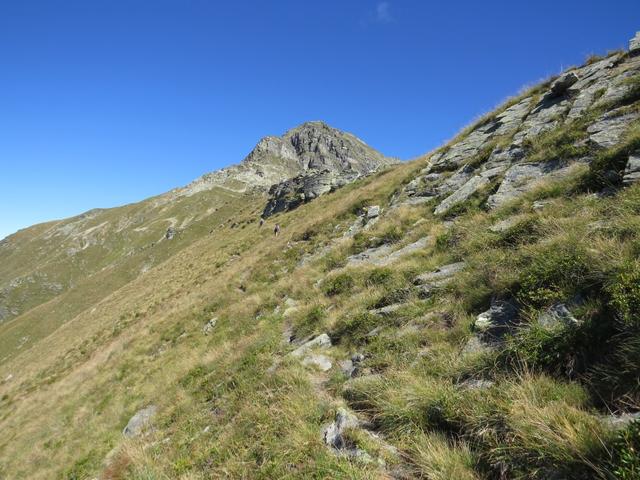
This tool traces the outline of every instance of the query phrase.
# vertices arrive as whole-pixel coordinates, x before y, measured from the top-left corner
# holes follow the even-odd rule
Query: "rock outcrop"
[[[321,122],[309,122],[288,132],[281,138],[270,137],[276,151],[272,156],[282,155],[296,166],[298,174],[274,183],[269,190],[270,199],[262,215],[265,218],[276,213],[292,209],[334,189],[377,171],[382,167],[395,163],[395,160],[385,157],[354,136],[331,127]]]

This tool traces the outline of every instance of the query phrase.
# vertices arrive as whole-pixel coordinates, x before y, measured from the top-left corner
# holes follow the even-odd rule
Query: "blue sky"
[[[640,28],[640,1],[449,1],[445,2],[338,0],[311,1],[111,0],[0,0],[0,237],[37,222],[73,215],[94,207],[108,207],[136,201],[187,183],[201,174],[240,161],[263,135],[280,134],[304,121],[320,119],[355,134],[386,154],[408,160],[437,146],[470,121],[522,87],[584,60],[587,55],[627,46],[628,39]]]

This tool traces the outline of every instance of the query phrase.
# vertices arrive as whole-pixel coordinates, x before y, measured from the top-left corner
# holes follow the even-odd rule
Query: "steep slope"
[[[249,478],[628,479],[639,478],[640,346],[640,184],[636,184],[640,143],[640,47],[636,39],[629,50],[598,58],[537,86],[491,112],[436,152],[369,176],[266,221],[282,225],[281,236],[251,223],[265,203],[237,212],[234,221],[248,226],[204,235],[75,316],[36,345],[0,365],[0,473],[7,478]]]
[[[97,209],[70,219],[39,225],[19,232],[3,240],[0,248],[0,362],[51,332],[62,323],[203,236],[222,232],[231,228],[242,228],[258,219],[262,208],[252,205],[264,205],[267,192],[271,186],[300,174],[321,169],[336,178],[343,178],[341,185],[388,165],[392,162],[350,134],[332,128],[321,122],[310,122],[293,129],[281,137],[264,137],[241,163],[204,176],[189,185],[139,203],[112,209]],[[253,217],[240,223],[235,218],[248,209]],[[53,302],[45,308],[35,308],[48,302]]]

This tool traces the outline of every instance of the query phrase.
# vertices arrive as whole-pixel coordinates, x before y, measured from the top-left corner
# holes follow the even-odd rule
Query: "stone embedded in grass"
[[[381,212],[381,210],[380,206],[376,205],[367,208],[367,210],[366,215],[367,219],[371,219],[375,218],[379,216]]]
[[[157,408],[154,404],[149,406],[136,412],[131,418],[122,432],[125,437],[134,437],[140,434],[143,430],[150,422],[157,412]]]
[[[336,413],[334,421],[323,429],[323,440],[325,444],[337,450],[341,450],[347,448],[347,444],[343,435],[347,429],[356,428],[359,426],[359,422],[356,416],[343,408],[339,408]]]
[[[516,306],[512,302],[503,300],[494,300],[488,310],[478,315],[474,323],[474,329],[482,334],[492,338],[500,338],[511,326],[515,325],[518,313]]]
[[[299,358],[303,356],[310,350],[314,348],[329,348],[332,344],[330,337],[325,333],[322,334],[307,342],[295,350],[290,353],[291,356]]]
[[[636,182],[640,179],[640,151],[637,151],[630,155],[624,172],[623,183],[625,185],[629,185]]]
[[[422,285],[430,283],[439,280],[448,279],[460,271],[466,266],[465,262],[457,262],[455,263],[449,264],[441,266],[434,270],[420,275],[416,277],[413,282],[416,285]]]
[[[304,366],[311,366],[315,367],[324,372],[329,371],[332,367],[332,363],[330,359],[326,356],[321,354],[310,354],[301,361]]]
[[[381,266],[387,265],[406,255],[425,248],[430,237],[425,237],[417,241],[399,249],[394,251],[392,245],[386,244],[379,247],[368,249],[360,253],[347,257],[348,265],[371,264]]]
[[[565,304],[559,303],[548,308],[538,316],[537,321],[540,326],[547,329],[554,329],[561,326],[575,326],[580,324],[581,322],[573,316]]]
[[[398,310],[402,308],[406,304],[400,303],[389,305],[380,308],[374,309],[369,311],[369,313],[380,316],[390,316]]]
[[[459,384],[460,387],[471,390],[482,389],[487,389],[491,387],[496,383],[492,381],[484,379],[469,379]]]
[[[624,413],[616,415],[610,415],[603,418],[604,425],[609,428],[615,430],[620,430],[626,428],[630,424],[635,421],[640,421],[640,412],[636,412],[634,413]]]
[[[204,325],[203,330],[204,335],[209,335],[213,330],[217,323],[218,319],[219,318],[215,317],[211,319]]]
[[[177,232],[176,232],[175,228],[171,227],[169,227],[166,231],[165,235],[165,239],[168,240],[172,240],[175,236]]]

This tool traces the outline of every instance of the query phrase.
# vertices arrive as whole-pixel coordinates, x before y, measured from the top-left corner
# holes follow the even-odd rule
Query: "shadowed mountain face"
[[[189,185],[139,203],[34,226],[0,241],[0,390],[0,478],[204,479],[209,478],[312,478],[547,479],[638,478],[640,433],[640,34],[626,51],[595,57],[512,98],[435,151],[411,162],[395,164],[354,137],[317,122],[306,123],[279,137],[265,137],[240,164],[203,176]],[[263,214],[268,226],[281,225],[279,236],[257,221]]]

